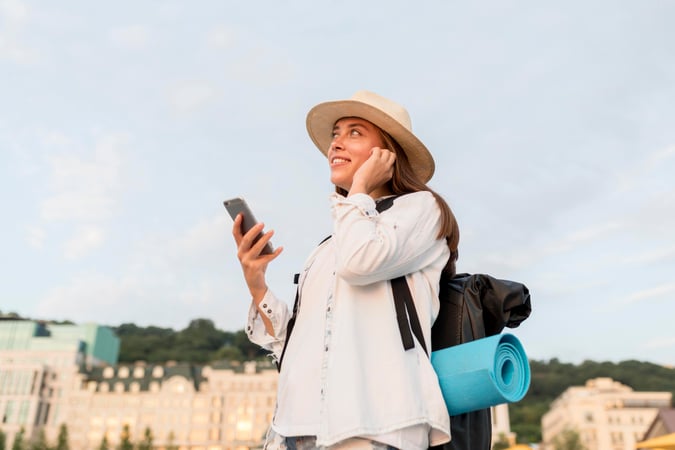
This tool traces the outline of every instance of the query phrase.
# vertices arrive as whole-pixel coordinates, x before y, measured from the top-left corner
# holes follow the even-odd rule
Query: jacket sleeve
[[[255,344],[270,352],[272,357],[275,362],[279,360],[286,338],[287,330],[287,326],[290,316],[289,308],[284,302],[280,300],[268,289],[261,303],[261,308],[259,309],[251,302],[249,309],[246,332],[250,341]],[[262,313],[271,321],[274,331],[274,335],[268,334],[262,319]]]
[[[336,251],[336,267],[338,275],[353,285],[365,285],[380,281],[394,278],[418,271],[449,256],[449,251],[443,239],[436,239],[440,229],[440,210],[431,192],[422,191],[400,196],[386,212],[378,213],[374,199],[364,194],[357,194],[346,198],[336,194],[332,196],[333,235]]]

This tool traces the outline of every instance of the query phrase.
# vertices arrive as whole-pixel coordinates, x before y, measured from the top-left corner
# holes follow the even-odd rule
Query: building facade
[[[568,388],[551,404],[551,408],[542,418],[542,450],[553,450],[555,439],[568,429],[577,432],[588,450],[634,450],[636,442],[641,440],[660,409],[669,407],[672,399],[671,392],[635,392],[632,388],[608,378],[597,378],[586,381],[585,386],[576,386]]]
[[[17,434],[22,430],[27,439],[32,438],[41,428],[50,433],[49,423],[63,421],[62,411],[66,409],[73,393],[79,390],[82,370],[116,362],[119,349],[119,340],[109,328],[90,324],[83,325],[49,324],[32,320],[0,320],[0,429],[5,435],[9,443],[13,442]]]
[[[202,367],[171,362],[163,365],[147,365],[143,363],[104,367],[82,377],[81,389],[74,393],[69,407],[63,418],[68,427],[71,445],[78,449],[97,449],[105,437],[112,449],[118,444],[126,426],[133,442],[140,442],[148,428],[153,436],[154,449],[203,450],[242,450],[261,447],[274,411],[276,395],[277,373],[274,365],[252,362],[215,364]]]
[[[659,410],[655,418],[649,426],[643,437],[644,440],[655,438],[670,434],[675,433],[675,408],[664,408]]]

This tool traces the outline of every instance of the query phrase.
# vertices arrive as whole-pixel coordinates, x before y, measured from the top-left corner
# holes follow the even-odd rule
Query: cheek
[[[355,166],[359,167],[369,158],[371,154],[372,146],[364,146],[357,151],[352,154],[352,161]]]

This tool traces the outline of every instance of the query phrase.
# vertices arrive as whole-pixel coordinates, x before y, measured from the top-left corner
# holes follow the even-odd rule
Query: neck
[[[376,199],[387,196],[392,194],[391,190],[386,187],[383,186],[368,193],[368,195],[372,197],[374,199]]]

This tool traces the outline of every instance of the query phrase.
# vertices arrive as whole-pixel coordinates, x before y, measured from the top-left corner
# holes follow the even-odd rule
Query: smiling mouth
[[[331,165],[339,165],[344,164],[350,162],[350,160],[344,158],[338,157],[334,157],[331,161]]]

